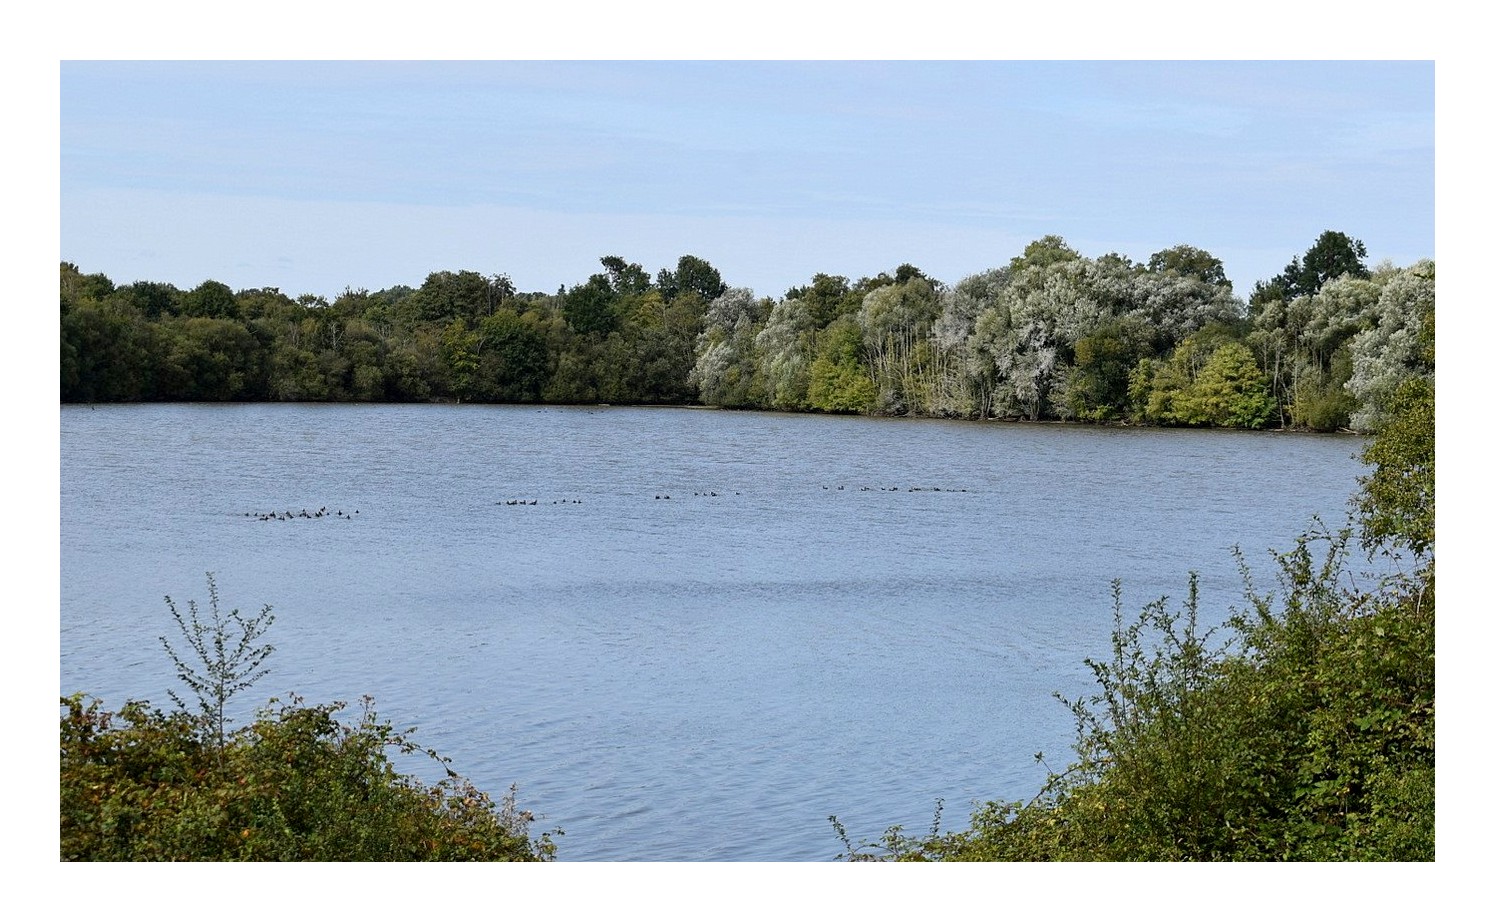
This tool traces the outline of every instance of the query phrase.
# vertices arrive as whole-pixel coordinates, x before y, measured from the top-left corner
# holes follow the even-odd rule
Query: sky
[[[190,288],[205,280],[333,297],[345,289],[418,286],[430,271],[465,269],[508,276],[521,291],[549,291],[583,282],[612,254],[656,272],[690,253],[713,263],[729,284],[774,297],[822,272],[857,279],[911,263],[947,283],[1005,263],[1036,238],[1056,233],[1087,257],[1116,252],[1141,262],[1165,247],[1188,243],[1218,256],[1242,296],[1332,229],[1366,242],[1370,262],[1408,263],[1434,255],[1434,65],[1432,61],[818,61],[323,61],[62,61],[60,67],[61,258],[120,283],[151,279]]]

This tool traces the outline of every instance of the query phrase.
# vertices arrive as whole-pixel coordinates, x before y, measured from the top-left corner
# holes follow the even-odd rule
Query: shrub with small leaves
[[[272,645],[253,646],[275,621],[270,606],[265,604],[258,616],[244,618],[236,608],[225,615],[221,612],[215,579],[212,573],[208,573],[209,614],[206,620],[200,615],[196,601],[189,600],[185,619],[169,595],[164,600],[196,662],[179,654],[164,636],[158,638],[176,668],[177,676],[194,694],[207,731],[220,749],[225,744],[227,721],[226,704],[234,695],[250,687],[269,671],[261,666],[274,649]],[[168,694],[181,710],[188,711],[188,705],[174,690]]]
[[[61,700],[61,856],[63,860],[537,861],[553,858],[555,847],[550,833],[530,838],[531,814],[516,809],[513,789],[498,803],[448,767],[448,761],[378,718],[368,698],[354,723],[337,718],[344,704],[307,705],[299,699],[270,703],[253,722],[229,735],[221,749],[203,739],[198,718],[180,711],[167,713],[133,700],[114,713],[103,710],[99,702],[75,695]],[[426,753],[447,775],[434,785],[394,770],[390,753]]]
[[[269,672],[262,666],[274,647],[257,643],[274,621],[267,604],[255,618],[221,614],[215,579],[208,573],[209,611],[205,619],[191,601],[185,618],[168,596],[167,605],[196,661],[189,662],[162,636],[161,642],[182,680],[198,699],[195,712],[173,691],[177,711],[164,712],[143,701],[129,701],[116,713],[105,711],[99,701],[77,694],[61,699],[60,754],[60,847],[62,860],[95,860],[544,861],[556,852],[550,833],[530,838],[531,813],[516,809],[514,788],[498,804],[450,767],[449,760],[378,718],[368,697],[356,723],[337,718],[345,704],[308,705],[299,697],[285,703],[272,699],[247,726],[228,732],[225,703]],[[430,756],[446,776],[433,785],[395,770],[390,753]]]

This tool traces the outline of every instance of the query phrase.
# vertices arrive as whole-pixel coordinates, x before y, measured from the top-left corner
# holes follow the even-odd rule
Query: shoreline
[[[88,408],[130,406],[246,406],[417,407],[421,406],[444,407],[468,406],[549,409],[658,409],[724,412],[766,413],[800,416],[843,417],[896,420],[923,420],[945,422],[1008,424],[1012,425],[1183,431],[1222,431],[1324,435],[1345,435],[1365,438],[1369,434],[1346,428],[1321,430],[1304,427],[1260,427],[1162,425],[1120,420],[1092,421],[1043,418],[1035,420],[1019,416],[998,416],[976,417],[877,414],[747,407],[727,407],[707,404],[649,403],[470,402],[446,400],[411,401],[309,401],[246,400],[242,401],[107,401],[81,402],[59,401],[59,408]]]

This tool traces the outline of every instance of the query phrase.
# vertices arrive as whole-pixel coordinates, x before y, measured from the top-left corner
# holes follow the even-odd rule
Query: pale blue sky
[[[1089,257],[1116,250],[1139,261],[1165,247],[1184,242],[1214,252],[1242,295],[1331,228],[1366,241],[1371,263],[1434,257],[1434,67],[1432,62],[419,62],[401,63],[63,62],[60,81],[61,257],[123,283],[146,278],[190,288],[205,279],[333,297],[346,287],[414,286],[439,268],[508,274],[521,290],[550,291],[583,281],[612,253],[656,271],[688,252],[708,259],[732,283],[775,297],[820,271],[857,278],[910,262],[948,283],[1005,262],[1038,236],[1058,233]]]

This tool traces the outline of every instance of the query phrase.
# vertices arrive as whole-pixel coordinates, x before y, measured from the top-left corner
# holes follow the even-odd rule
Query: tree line
[[[656,404],[698,403],[733,408],[965,418],[1047,419],[1163,425],[1377,430],[1391,396],[1405,379],[1432,376],[1414,345],[1433,302],[1434,264],[1366,267],[1363,242],[1326,230],[1308,250],[1242,301],[1212,254],[1188,245],[1171,246],[1140,264],[1118,254],[1086,258],[1055,235],[1036,240],[1006,264],[947,285],[907,263],[870,279],[821,274],[775,298],[727,285],[710,262],[689,254],[654,274],[615,255],[600,259],[602,271],[554,294],[518,292],[507,274],[433,271],[418,288],[348,289],[331,302],[317,294],[292,298],[273,288],[234,290],[211,279],[188,291],[146,280],[117,286],[106,276],[61,263],[61,398],[63,402],[199,401],[510,402]]]

